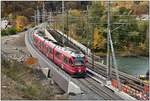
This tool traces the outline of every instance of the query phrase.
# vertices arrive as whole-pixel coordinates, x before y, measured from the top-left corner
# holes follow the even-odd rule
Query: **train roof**
[[[58,52],[62,52],[60,53],[64,52],[64,54],[68,56],[68,55],[74,57],[84,57],[85,55],[80,51],[78,51],[68,47],[61,47],[57,46],[56,48],[60,51]]]
[[[53,42],[53,41],[49,39],[44,36],[42,38],[42,36],[38,34],[34,34],[39,37],[43,40],[45,40],[46,43],[50,45],[48,46],[51,46],[56,48],[58,52],[59,51],[61,54],[63,51],[64,55],[65,55],[69,57],[72,57],[70,56],[75,57],[84,57],[85,56],[81,51],[75,50],[69,47],[63,47],[63,45],[59,43],[55,42]],[[57,47],[55,47],[55,46],[56,46]]]

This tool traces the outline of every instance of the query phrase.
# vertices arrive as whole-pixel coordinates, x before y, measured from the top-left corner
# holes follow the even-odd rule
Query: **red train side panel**
[[[41,36],[37,34],[39,33],[37,32],[32,35],[33,39],[33,42],[36,47],[49,59],[51,60],[60,67],[70,74],[74,75],[78,74],[82,75],[86,74],[86,67],[85,65],[87,60],[86,60],[85,56],[81,53],[80,52],[76,53],[76,50],[74,50],[70,48],[66,47],[62,47],[57,45],[52,42],[45,39]]]

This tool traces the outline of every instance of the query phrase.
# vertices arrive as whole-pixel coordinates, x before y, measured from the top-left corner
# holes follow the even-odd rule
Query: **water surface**
[[[117,61],[118,65],[120,71],[133,75],[138,76],[139,75],[146,74],[147,70],[148,72],[149,67],[148,63],[149,61],[148,57],[117,57]]]

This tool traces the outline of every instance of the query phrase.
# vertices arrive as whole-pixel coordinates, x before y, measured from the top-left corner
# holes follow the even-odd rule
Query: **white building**
[[[1,23],[1,29],[7,29],[5,28],[10,27],[9,25],[8,27],[9,21],[7,20],[2,20]]]

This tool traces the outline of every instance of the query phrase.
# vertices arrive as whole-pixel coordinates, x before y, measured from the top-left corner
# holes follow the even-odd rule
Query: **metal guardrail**
[[[79,47],[79,48],[89,55],[91,54],[91,50],[82,44],[78,42],[70,37],[68,37],[68,41],[69,40]],[[62,35],[67,38],[67,35],[63,34],[61,31],[57,30],[56,31],[58,32]]]

